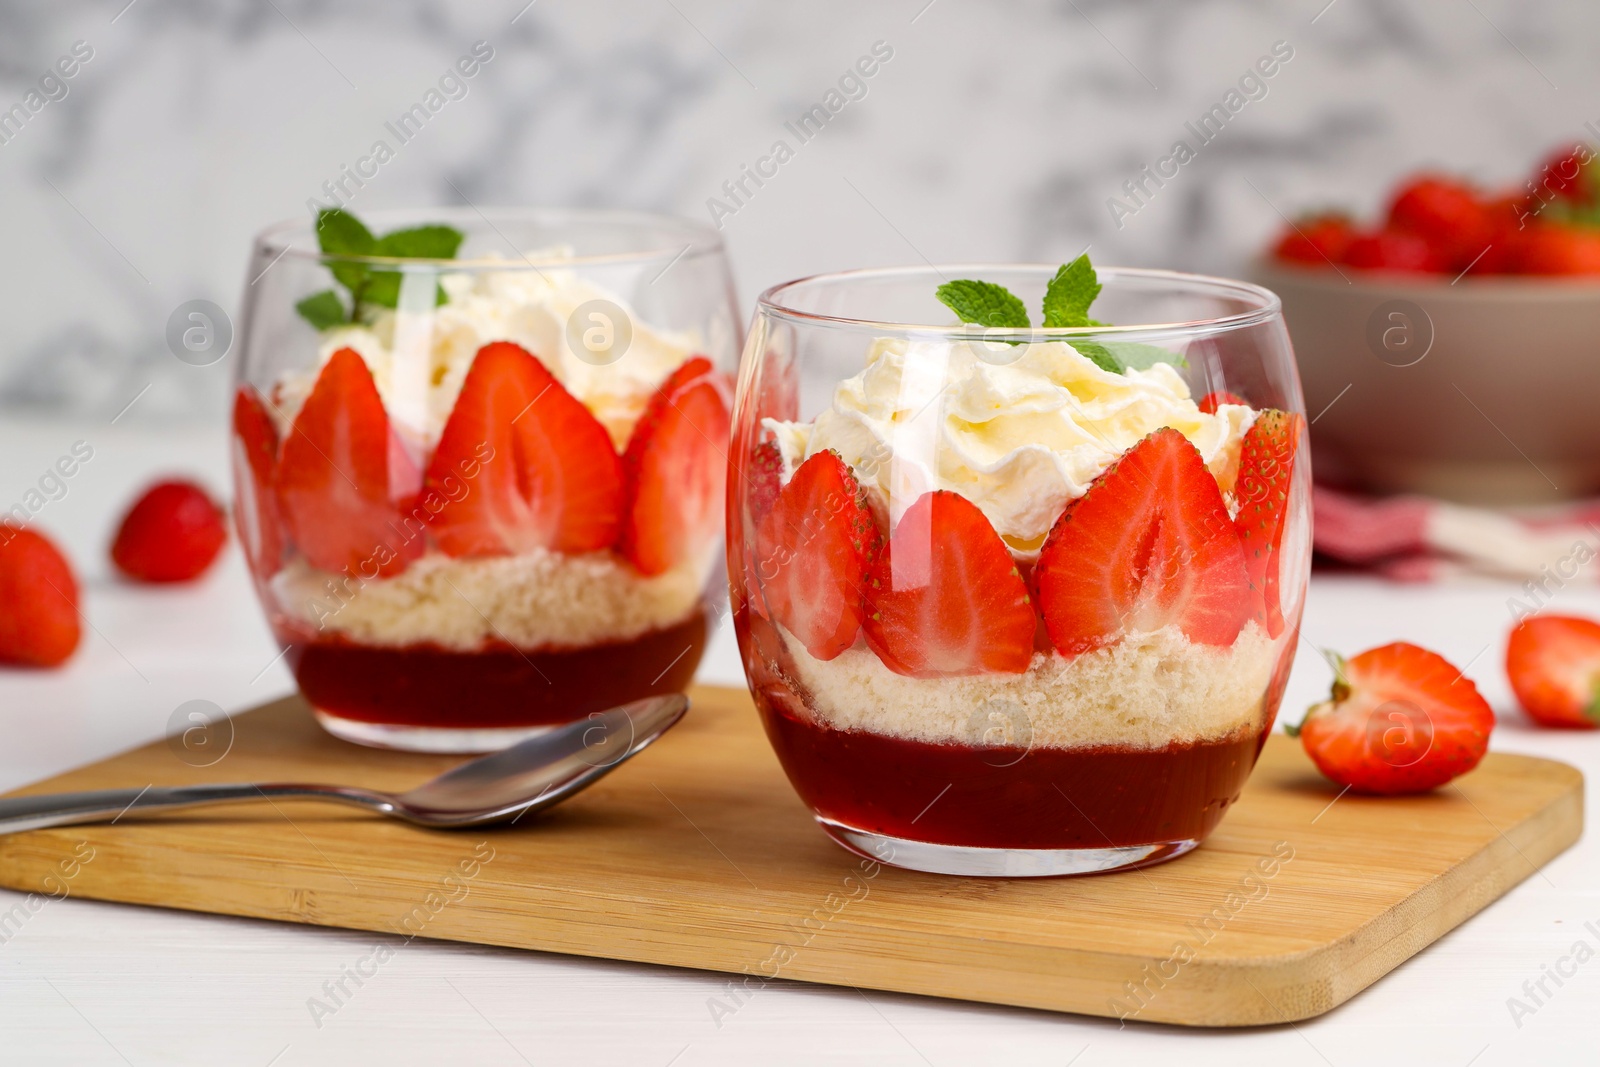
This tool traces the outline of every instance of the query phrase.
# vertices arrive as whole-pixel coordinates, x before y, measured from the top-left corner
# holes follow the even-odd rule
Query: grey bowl
[[[1414,492],[1475,504],[1539,504],[1600,493],[1600,279],[1506,278],[1412,278],[1258,263],[1252,273],[1257,281],[1279,294],[1301,372],[1318,479],[1379,492]]]

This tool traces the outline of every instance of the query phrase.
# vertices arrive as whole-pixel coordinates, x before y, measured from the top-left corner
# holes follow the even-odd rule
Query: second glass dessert
[[[362,744],[430,751],[484,751],[649,694],[683,689],[698,666],[721,585],[719,569],[732,365],[739,341],[730,281],[719,238],[709,228],[668,218],[606,212],[475,212],[378,213],[363,221],[342,210],[267,230],[256,242],[246,294],[241,377],[233,411],[238,524],[262,601],[304,696],[331,733]]]
[[[1309,561],[1304,416],[1288,340],[1272,294],[1242,283],[1155,271],[1095,270],[1083,258],[1067,267],[957,267],[849,272],[780,285],[762,296],[747,345],[735,410],[729,493],[729,562],[735,622],[754,699],[788,776],[825,831],[847,847],[885,862],[941,873],[1018,876],[1084,873],[1157,862],[1196,847],[1237,798],[1272,724],[1293,654]]]

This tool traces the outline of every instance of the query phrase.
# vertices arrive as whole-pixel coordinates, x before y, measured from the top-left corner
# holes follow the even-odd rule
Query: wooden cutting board
[[[0,837],[0,885],[123,902],[732,972],[751,990],[772,977],[1191,1025],[1264,1025],[1316,1016],[1343,1002],[1489,903],[1579,839],[1583,777],[1565,764],[1515,755],[1490,755],[1475,772],[1433,795],[1401,799],[1342,796],[1315,772],[1294,741],[1274,735],[1243,797],[1208,843],[1189,856],[1140,872],[1046,880],[959,879],[903,871],[862,861],[826,839],[787,785],[743,691],[701,688],[687,719],[651,749],[579,797],[529,824],[503,829],[433,832],[327,805],[280,801]],[[450,765],[453,758],[382,753],[337,741],[321,731],[297,697],[236,717],[232,748],[213,766],[194,769],[163,741],[31,786],[26,792],[245,780],[325,781],[404,790]]]

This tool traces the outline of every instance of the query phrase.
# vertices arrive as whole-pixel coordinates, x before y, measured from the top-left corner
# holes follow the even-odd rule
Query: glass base
[[[1050,877],[1102,873],[1147,866],[1180,856],[1199,846],[1198,838],[1142,845],[1085,849],[1011,849],[945,845],[904,839],[862,830],[818,816],[817,821],[828,835],[850,851],[885,864],[923,872],[972,877]]]
[[[493,752],[557,729],[557,725],[541,725],[521,727],[493,727],[456,729],[374,723],[346,718],[313,707],[317,722],[331,734],[343,740],[369,747],[412,752],[449,754],[473,754]]]

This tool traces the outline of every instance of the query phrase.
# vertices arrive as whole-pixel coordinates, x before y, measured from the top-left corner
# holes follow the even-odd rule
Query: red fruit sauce
[[[1259,753],[1263,736],[1250,731],[1222,741],[1170,745],[1162,749],[1005,747],[921,742],[860,731],[841,731],[797,716],[762,691],[755,693],[769,736],[797,793],[821,816],[859,830],[935,844],[1007,849],[1091,849],[1204,839],[1238,797]]]
[[[459,652],[428,644],[394,647],[363,645],[338,636],[306,640],[285,630],[279,638],[289,645],[287,658],[303,695],[314,707],[337,717],[383,725],[453,729],[504,728],[563,724],[646,696],[684,691],[703,654],[709,630],[708,614],[703,606],[683,622],[627,641],[576,648],[523,651],[502,643],[475,652]]]

